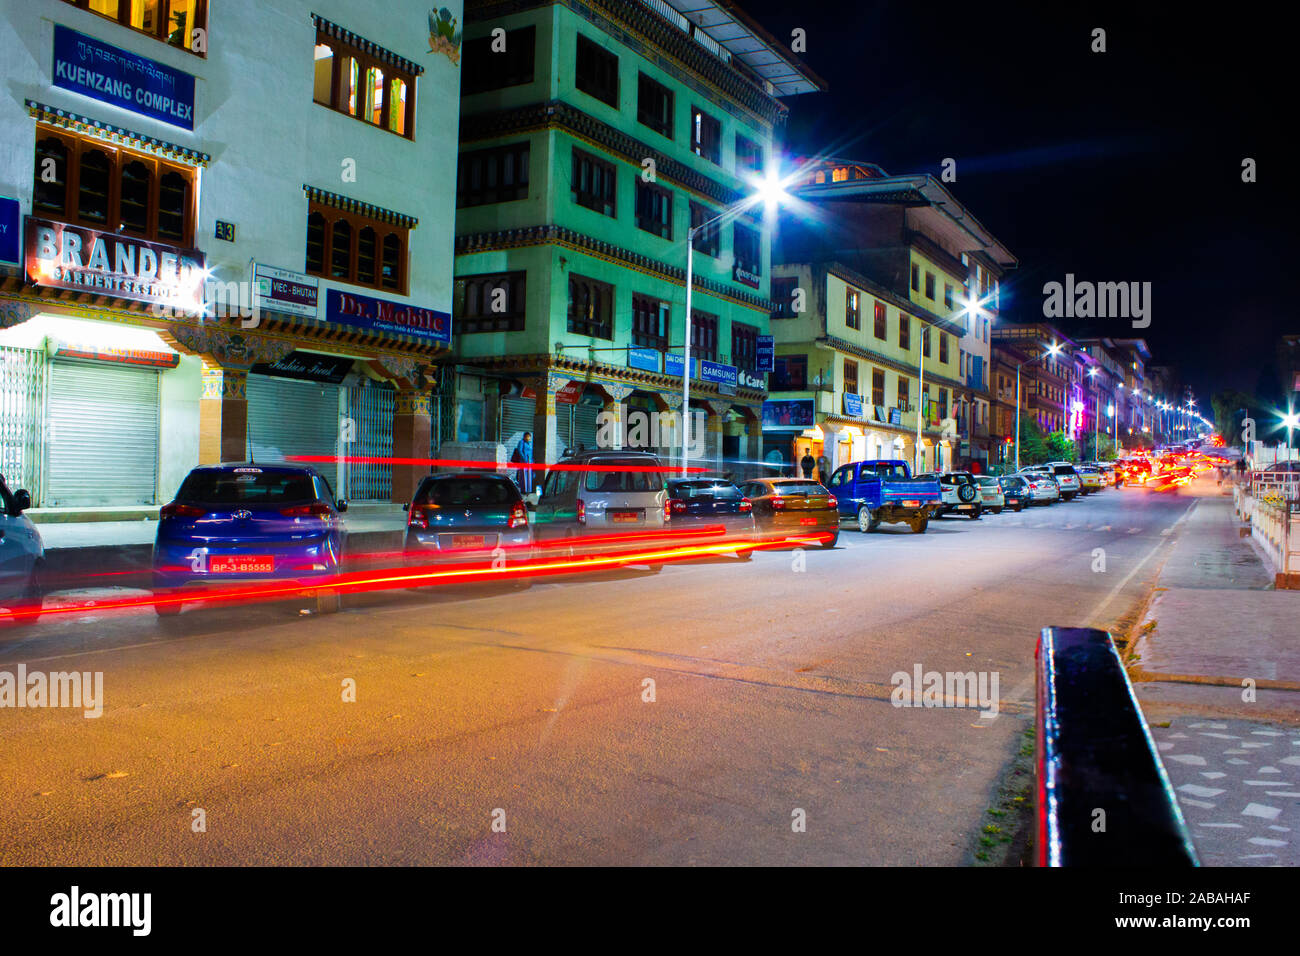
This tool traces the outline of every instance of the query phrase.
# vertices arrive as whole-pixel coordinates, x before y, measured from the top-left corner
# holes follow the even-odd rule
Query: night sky
[[[1287,284],[1295,270],[1296,187],[1285,148],[1294,140],[1294,43],[1277,19],[1252,5],[1214,8],[1149,4],[979,4],[741,0],[739,5],[780,40],[798,26],[808,31],[805,62],[828,82],[829,92],[791,98],[787,150],[875,161],[892,174],[928,172],[938,177],[944,157],[957,159],[957,180],[946,187],[1019,258],[1020,268],[1004,283],[1003,318],[1016,322],[1042,319],[1043,284],[1073,273],[1079,280],[1152,282],[1151,326],[1138,332],[1125,319],[1057,321],[1065,335],[1104,334],[1148,339],[1155,364],[1171,364],[1205,409],[1212,392],[1226,388],[1271,391],[1278,386],[1270,367],[1281,332],[1300,330]],[[1092,28],[1107,29],[1107,53],[1090,53]],[[1257,183],[1241,182],[1242,158],[1257,160]]]

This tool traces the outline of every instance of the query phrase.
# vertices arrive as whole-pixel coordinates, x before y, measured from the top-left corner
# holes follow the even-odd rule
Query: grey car
[[[666,478],[669,468],[656,456],[650,453],[618,450],[599,450],[566,457],[548,471],[534,515],[534,536],[543,554],[556,554],[556,542],[567,542],[570,553],[587,553],[612,549],[628,550],[630,545],[615,540],[621,533],[665,530],[670,522],[665,520]],[[584,545],[581,538],[598,536],[600,541]],[[660,570],[661,564],[652,564],[652,570]]]

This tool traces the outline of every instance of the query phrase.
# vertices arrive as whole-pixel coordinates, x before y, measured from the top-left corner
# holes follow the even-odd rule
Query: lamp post
[[[1099,438],[1099,399],[1095,381],[1097,370],[1096,366],[1089,367],[1088,376],[1092,383],[1094,430],[1094,460],[1100,461],[1099,446],[1098,448]]]
[[[1292,435],[1293,429],[1300,426],[1300,414],[1295,413],[1293,406],[1289,404],[1288,410],[1287,414],[1282,417],[1282,421],[1287,431],[1287,461],[1289,462],[1292,457]]]
[[[1061,348],[1055,341],[1047,350],[1018,364],[1016,368],[1016,420],[1015,469],[1018,474],[1020,470],[1020,423],[1021,401],[1021,369],[1026,365],[1030,365],[1048,356],[1054,356],[1061,353]]]
[[[686,247],[685,298],[685,315],[683,357],[682,445],[681,470],[683,476],[687,475],[690,441],[690,386],[691,372],[690,357],[692,321],[693,260],[693,242],[696,235],[725,218],[732,217],[761,202],[770,210],[780,203],[789,198],[785,190],[786,182],[778,177],[774,169],[769,168],[763,177],[754,179],[755,193],[731,205],[710,219],[688,228]]]

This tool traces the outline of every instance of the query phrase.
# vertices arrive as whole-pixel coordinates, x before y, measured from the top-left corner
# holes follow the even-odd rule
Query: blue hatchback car
[[[172,502],[162,507],[153,554],[153,579],[155,591],[186,587],[218,586],[222,583],[279,580],[327,581],[337,575],[341,565],[345,534],[341,513],[346,511],[346,502],[336,500],[326,479],[309,466],[246,464],[202,466],[190,471]],[[180,602],[168,601],[154,605],[159,616],[180,613]],[[336,594],[321,594],[323,611],[337,606]]]

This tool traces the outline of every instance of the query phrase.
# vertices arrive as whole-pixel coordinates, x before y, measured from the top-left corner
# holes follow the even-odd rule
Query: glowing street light
[[[1061,354],[1063,348],[1054,341],[1045,351],[1018,364],[1016,368],[1016,423],[1015,466],[1016,473],[1020,471],[1020,422],[1021,400],[1021,370],[1023,366],[1033,364],[1049,356],[1054,357]]]

